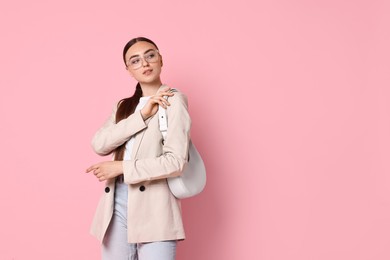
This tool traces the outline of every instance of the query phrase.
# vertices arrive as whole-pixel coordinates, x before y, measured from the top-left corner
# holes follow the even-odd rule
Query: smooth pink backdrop
[[[15,1],[0,2],[0,30],[1,36],[0,61],[1,170],[0,259],[100,259],[99,243],[87,233],[96,205],[104,186],[84,171],[89,165],[103,159],[93,153],[89,143],[93,134],[108,116],[114,102],[133,93],[135,83],[124,69],[121,56],[122,47],[132,37],[143,35],[156,41],[164,57],[163,82],[188,94],[193,122],[192,136],[205,160],[208,171],[208,186],[200,196],[182,201],[188,239],[179,245],[178,259],[235,260],[239,259],[284,260],[390,260],[390,104],[390,2],[384,0],[358,1],[260,0],[228,1],[70,1]]]

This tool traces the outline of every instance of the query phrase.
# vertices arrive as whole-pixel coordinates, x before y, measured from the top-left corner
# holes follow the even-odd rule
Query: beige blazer
[[[135,243],[185,239],[185,234],[182,221],[180,200],[176,199],[171,193],[167,184],[166,177],[179,176],[187,160],[190,137],[191,120],[187,109],[187,98],[182,92],[175,92],[174,96],[168,98],[171,105],[167,107],[168,127],[167,136],[163,146],[163,138],[159,128],[158,113],[144,122],[139,111],[138,111],[116,124],[115,120],[116,110],[115,106],[110,117],[96,133],[92,141],[92,148],[100,155],[106,155],[111,153],[114,149],[134,136],[135,140],[130,161],[123,161],[124,180],[128,185],[128,243]],[[102,241],[111,219],[113,213],[115,186],[115,179],[111,179],[106,182],[103,194],[98,205],[91,227],[91,232],[98,240]]]

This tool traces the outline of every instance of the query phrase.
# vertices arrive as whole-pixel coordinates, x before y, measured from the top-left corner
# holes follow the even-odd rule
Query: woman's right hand
[[[141,111],[140,111],[143,118],[145,120],[157,113],[159,105],[165,109],[171,104],[163,97],[166,96],[170,97],[174,95],[174,93],[170,92],[170,87],[164,87],[153,96],[149,99],[147,103]]]

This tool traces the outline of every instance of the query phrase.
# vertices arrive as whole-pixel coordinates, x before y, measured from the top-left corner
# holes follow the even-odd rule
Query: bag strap
[[[159,127],[160,131],[162,134],[164,141],[166,138],[168,127],[168,125],[166,113],[166,109],[162,108],[164,107],[159,106],[158,112],[159,114]]]
[[[166,138],[168,127],[168,122],[167,118],[166,109],[165,109],[159,105],[158,113],[159,115],[159,127],[160,131],[162,134],[164,141]],[[172,92],[176,92],[178,90],[174,89],[169,90]],[[168,100],[168,96],[164,96],[165,99]]]

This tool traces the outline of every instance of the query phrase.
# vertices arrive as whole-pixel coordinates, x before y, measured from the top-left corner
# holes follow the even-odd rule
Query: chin
[[[157,76],[153,76],[155,77],[149,77],[141,79],[139,81],[140,83],[144,82],[142,83],[150,83],[148,84],[159,81],[159,77]]]

